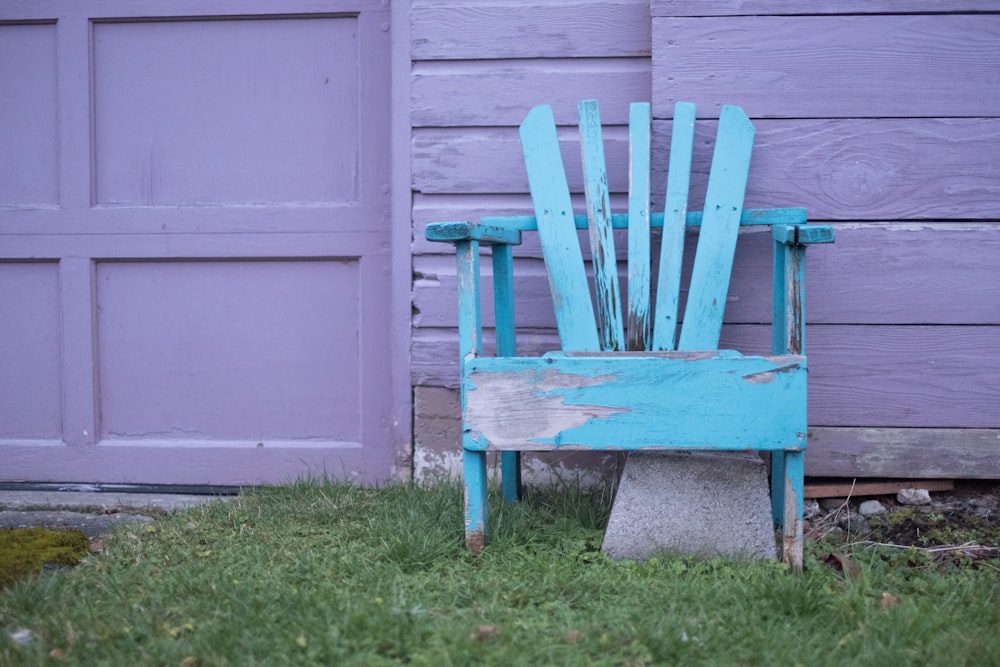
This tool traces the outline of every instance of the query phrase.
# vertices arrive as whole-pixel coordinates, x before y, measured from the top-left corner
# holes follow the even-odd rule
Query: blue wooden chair
[[[694,105],[680,102],[675,108],[664,213],[650,213],[650,110],[645,102],[630,105],[630,178],[627,214],[611,214],[597,101],[583,101],[579,107],[587,215],[574,215],[551,107],[534,107],[519,129],[536,216],[485,218],[478,222],[433,223],[426,230],[427,239],[455,243],[458,265],[461,396],[467,547],[476,552],[484,548],[487,537],[486,452],[501,451],[502,490],[506,500],[517,500],[520,492],[520,452],[552,450],[753,450],[770,452],[772,508],[775,524],[781,528],[783,560],[800,569],[802,558],[803,459],[807,436],[807,362],[804,353],[804,245],[834,240],[831,227],[807,225],[804,209],[742,210],[755,129],[739,107],[722,107],[703,212],[687,212],[695,116]],[[737,235],[741,225],[769,225],[774,242],[773,356],[745,356],[718,347]],[[554,304],[562,349],[537,357],[516,357],[512,249],[528,231],[539,235]],[[482,355],[479,252],[482,245],[492,246],[497,356]],[[683,318],[679,318],[682,258],[686,228],[700,228]],[[628,310],[623,316],[613,229],[628,228]],[[658,284],[652,305],[650,279],[650,227],[662,227]],[[591,295],[577,229],[589,229],[595,295]]]

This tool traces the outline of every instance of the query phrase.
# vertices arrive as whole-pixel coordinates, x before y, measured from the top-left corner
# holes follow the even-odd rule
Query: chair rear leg
[[[521,453],[516,451],[505,451],[501,453],[501,479],[503,495],[506,502],[519,502],[521,494]]]
[[[784,512],[782,530],[782,549],[784,562],[790,565],[795,572],[801,572],[803,565],[803,519],[804,489],[804,451],[786,451],[784,457]]]
[[[465,538],[467,548],[474,553],[481,553],[485,546],[487,534],[487,477],[486,452],[463,450],[463,470],[465,505]]]
[[[771,501],[773,522],[776,528],[782,529],[784,525],[785,469],[785,451],[772,451],[770,454],[770,481]]]

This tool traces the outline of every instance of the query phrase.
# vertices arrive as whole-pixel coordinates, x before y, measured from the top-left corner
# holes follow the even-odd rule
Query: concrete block
[[[611,558],[645,560],[661,551],[704,557],[724,556],[749,559],[776,558],[777,548],[770,505],[768,481],[763,461],[754,453],[636,452],[630,454],[624,468],[602,547]]]

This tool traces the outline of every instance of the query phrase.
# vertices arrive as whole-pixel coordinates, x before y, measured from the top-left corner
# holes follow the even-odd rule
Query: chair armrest
[[[832,243],[836,240],[833,228],[827,225],[772,225],[772,237],[776,242],[791,246],[818,243]]]
[[[438,222],[429,224],[425,231],[425,236],[429,241],[455,243],[465,241],[476,241],[485,245],[519,245],[521,241],[521,232],[517,230],[472,222]]]

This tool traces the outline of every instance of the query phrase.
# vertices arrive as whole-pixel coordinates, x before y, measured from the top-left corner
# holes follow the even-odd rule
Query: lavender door
[[[9,480],[189,484],[240,484],[283,481],[305,473],[385,479],[393,463],[390,443],[389,210],[389,11],[380,0],[320,1],[150,0],[53,1],[0,6],[0,291],[0,479]]]

